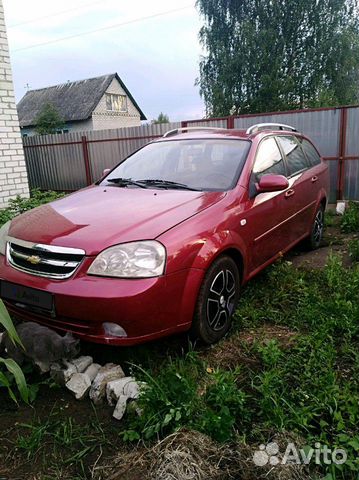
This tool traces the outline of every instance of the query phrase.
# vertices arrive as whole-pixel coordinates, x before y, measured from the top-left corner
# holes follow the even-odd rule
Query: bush
[[[155,375],[150,374],[140,368],[140,374],[147,384],[138,402],[138,406],[143,413],[139,418],[134,412],[129,420],[131,429],[122,432],[123,438],[127,440],[136,440],[142,437],[146,440],[156,437],[162,437],[175,431],[183,426],[195,429],[220,441],[228,440],[233,434],[237,416],[241,417],[246,395],[235,385],[238,372],[213,371],[202,362],[194,352],[190,352],[183,358],[171,360]]]
[[[10,200],[7,208],[0,210],[0,226],[2,225],[16,216],[40,205],[45,204],[60,198],[65,194],[52,191],[41,191],[37,189],[31,190],[31,198],[25,198],[18,195],[13,199]]]
[[[342,232],[347,233],[359,233],[359,204],[354,202],[349,202],[349,203],[342,217],[341,222],[341,228]]]
[[[359,262],[359,239],[352,239],[349,243],[349,254],[351,258],[354,262]]]

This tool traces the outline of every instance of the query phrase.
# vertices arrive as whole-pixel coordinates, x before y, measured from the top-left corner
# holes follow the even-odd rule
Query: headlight
[[[6,246],[8,233],[11,222],[12,221],[9,221],[3,225],[0,229],[0,254],[5,255],[6,253]]]
[[[87,273],[93,275],[129,278],[154,277],[162,275],[164,271],[166,256],[165,247],[160,243],[156,241],[138,241],[114,246],[105,250],[98,255],[90,267]]]

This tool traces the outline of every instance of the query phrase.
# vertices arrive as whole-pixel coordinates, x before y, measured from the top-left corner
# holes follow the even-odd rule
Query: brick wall
[[[18,194],[25,196],[29,195],[27,175],[23,150],[14,95],[10,62],[7,38],[2,0],[0,0],[0,208],[5,207],[9,199],[14,197]]]
[[[128,112],[109,112],[106,108],[106,95],[104,94],[94,111],[92,117],[94,130],[108,129],[112,129],[124,127],[141,126],[140,114],[129,98],[127,96],[127,102]],[[114,79],[109,86],[106,92],[107,93],[126,95],[126,93],[122,88],[117,79]]]

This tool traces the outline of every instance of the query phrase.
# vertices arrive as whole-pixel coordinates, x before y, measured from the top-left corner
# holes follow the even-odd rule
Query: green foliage
[[[64,420],[58,420],[58,411],[52,410],[44,422],[39,419],[35,419],[30,423],[22,424],[18,425],[22,432],[18,434],[17,444],[17,448],[25,454],[28,460],[34,460],[38,455],[45,457],[45,449],[51,444],[51,455],[48,455],[47,461],[49,470],[61,470],[69,466],[75,467],[78,472],[78,478],[84,479],[88,477],[85,468],[85,462],[88,457],[95,456],[95,458],[102,454],[102,448],[110,443],[96,415],[91,415],[85,425],[70,416]],[[55,478],[62,478],[61,473]]]
[[[241,352],[238,361],[240,368],[229,370],[206,368],[206,364],[193,352],[182,358],[171,360],[150,372],[142,372],[142,379],[149,383],[138,402],[143,416],[127,415],[127,430],[122,433],[124,439],[130,441],[164,436],[182,427],[196,429],[221,442],[229,440],[237,432],[250,443],[258,444],[270,436],[284,431],[299,435],[309,445],[314,446],[315,442],[346,449],[349,459],[343,466],[322,466],[322,472],[339,479],[350,478],[351,471],[359,473],[358,447],[359,433],[359,323],[359,306],[357,297],[359,289],[359,271],[355,268],[346,270],[336,256],[330,255],[325,269],[316,271],[296,270],[290,262],[282,262],[270,268],[246,287],[237,311],[235,329],[249,328],[254,331],[265,324],[285,326],[297,334],[289,345],[270,338],[241,346]],[[228,349],[225,340],[218,348]],[[246,354],[251,361],[245,362]]]
[[[16,216],[38,206],[42,205],[60,198],[65,194],[52,191],[42,191],[35,189],[31,191],[31,197],[29,198],[22,197],[18,195],[14,199],[10,199],[8,207],[4,209],[0,210],[0,226],[2,225]]]
[[[342,232],[347,233],[359,233],[359,204],[354,202],[349,202],[348,206],[347,206],[341,220],[341,228]]]
[[[359,262],[359,239],[352,239],[349,243],[349,254],[351,258],[354,262]]]
[[[7,371],[0,370],[0,387],[4,387],[6,388],[11,399],[17,403],[17,400],[12,387],[14,380],[20,395],[23,401],[28,402],[29,400],[29,390],[23,372],[17,363],[11,359],[5,359],[0,357],[0,366],[3,365]],[[0,323],[5,329],[10,338],[14,343],[18,343],[21,347],[21,342],[11,319],[2,301],[0,299]]]
[[[46,103],[43,107],[35,120],[35,131],[40,135],[51,134],[55,134],[58,130],[62,130],[64,128],[65,124],[58,111],[54,105],[50,103]]]
[[[356,103],[358,99],[359,41],[359,25],[357,13],[357,0],[325,0],[319,3],[308,0],[265,0],[261,1],[247,0],[239,2],[235,0],[220,0],[216,2],[197,0],[197,6],[204,21],[200,34],[200,40],[206,52],[200,63],[200,77],[197,81],[209,116],[225,116],[230,114],[249,113]]]
[[[157,118],[157,119],[152,120],[152,124],[161,124],[168,123],[170,122],[169,117],[168,115],[161,112],[160,113]]]
[[[163,436],[170,433],[183,426],[196,429],[211,436],[217,440],[224,441],[230,438],[234,431],[235,417],[241,413],[245,398],[244,394],[236,385],[237,372],[224,372],[220,371],[208,373],[204,364],[195,353],[191,352],[182,359],[170,360],[155,376],[141,369],[143,378],[148,384],[138,402],[138,406],[143,412],[140,417],[133,413],[130,420],[130,429],[122,432],[124,440],[133,441],[142,437],[147,440],[157,436]]]

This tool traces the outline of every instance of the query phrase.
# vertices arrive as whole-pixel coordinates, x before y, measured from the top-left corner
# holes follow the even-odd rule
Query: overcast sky
[[[204,117],[204,106],[194,82],[197,76],[199,59],[202,52],[198,40],[198,32],[201,25],[199,16],[194,6],[194,0],[157,0],[151,2],[147,0],[64,0],[57,2],[46,0],[3,0],[6,18],[15,90],[17,101],[25,94],[27,84],[33,89],[114,72],[118,73],[148,118],[155,118],[160,111],[168,114],[173,121]],[[80,36],[50,44],[54,40],[106,27],[100,32]],[[177,9],[181,10],[140,21],[136,20]],[[130,23],[116,28],[108,28],[113,25],[126,22]],[[41,47],[33,45],[49,42]]]

